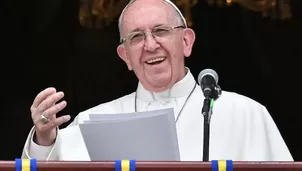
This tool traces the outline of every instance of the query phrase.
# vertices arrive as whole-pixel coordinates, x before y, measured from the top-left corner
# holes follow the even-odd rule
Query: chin
[[[167,71],[159,74],[155,74],[151,76],[150,75],[142,74],[137,74],[138,77],[141,83],[146,90],[154,92],[162,92],[171,88],[175,82],[176,82],[177,78],[173,77],[172,73]]]
[[[159,80],[157,81],[153,82],[155,83],[149,83],[147,82],[145,86],[144,85],[145,89],[146,89],[153,92],[160,92],[165,91],[169,89],[173,86],[173,81],[169,80],[170,81],[165,82]]]

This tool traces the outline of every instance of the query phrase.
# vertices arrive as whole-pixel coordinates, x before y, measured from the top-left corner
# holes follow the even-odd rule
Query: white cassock
[[[215,103],[211,119],[210,136],[210,149],[209,160],[228,160],[239,161],[294,161],[279,131],[267,110],[264,106],[253,100],[247,97],[231,92],[222,91],[222,95]],[[138,84],[137,95],[137,111],[144,111],[174,107],[175,117],[180,119],[176,122],[180,153],[182,161],[202,161],[203,141],[203,116],[201,112],[204,97],[200,87],[196,87],[179,116],[179,113],[196,82],[189,69],[186,76],[181,81],[177,83],[169,90],[159,93],[153,93],[144,89],[140,83]],[[135,92],[112,101],[96,106],[80,113],[71,124],[67,127],[58,131],[57,139],[53,145],[48,147],[38,145],[33,142],[34,128],[30,131],[24,147],[22,158],[35,158],[39,160],[91,161],[81,134],[78,128],[78,125],[89,119],[89,113],[102,113],[109,114],[135,112]]]

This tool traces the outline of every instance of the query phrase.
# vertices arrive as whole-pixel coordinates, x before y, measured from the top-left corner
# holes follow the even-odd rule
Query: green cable
[[[211,98],[210,107],[213,108],[214,104],[214,100],[212,99]]]

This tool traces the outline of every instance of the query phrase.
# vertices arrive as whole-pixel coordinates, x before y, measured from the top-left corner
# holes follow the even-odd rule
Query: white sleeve
[[[248,106],[246,106],[247,117],[245,123],[246,127],[245,128],[245,146],[246,146],[245,150],[246,160],[251,161],[293,161],[293,158],[278,128],[273,119],[268,111],[264,106],[252,103]]]
[[[294,160],[278,128],[273,119],[265,107],[262,108],[262,109],[264,120],[264,126],[267,139],[268,147],[269,147],[270,155],[269,159],[272,161],[294,161]]]
[[[30,132],[25,143],[25,145],[22,154],[22,158],[34,158],[38,160],[57,160],[58,158],[58,153],[55,147],[58,145],[58,139],[56,136],[56,141],[50,146],[41,146],[37,144],[33,141],[33,139],[35,132],[35,128],[33,127]],[[57,127],[57,131],[59,131],[58,129]]]
[[[61,156],[61,140],[59,127],[57,127],[57,134],[55,142],[50,146],[41,146],[35,143],[33,140],[35,132],[35,125],[30,131],[25,143],[22,154],[21,158],[34,158],[38,160],[47,160],[45,161],[52,160],[60,160]],[[72,123],[67,126],[68,127],[73,126],[78,124],[78,120],[79,116],[77,116]]]

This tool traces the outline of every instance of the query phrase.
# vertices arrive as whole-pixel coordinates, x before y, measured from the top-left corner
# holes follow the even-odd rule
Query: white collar
[[[140,82],[139,82],[137,90],[137,97],[142,100],[148,102],[170,98],[176,98],[186,96],[188,96],[192,90],[196,83],[196,82],[192,74],[189,69],[189,68],[186,67],[187,73],[185,77],[181,80],[176,83],[169,89],[165,91],[161,92],[152,92],[145,89]]]

